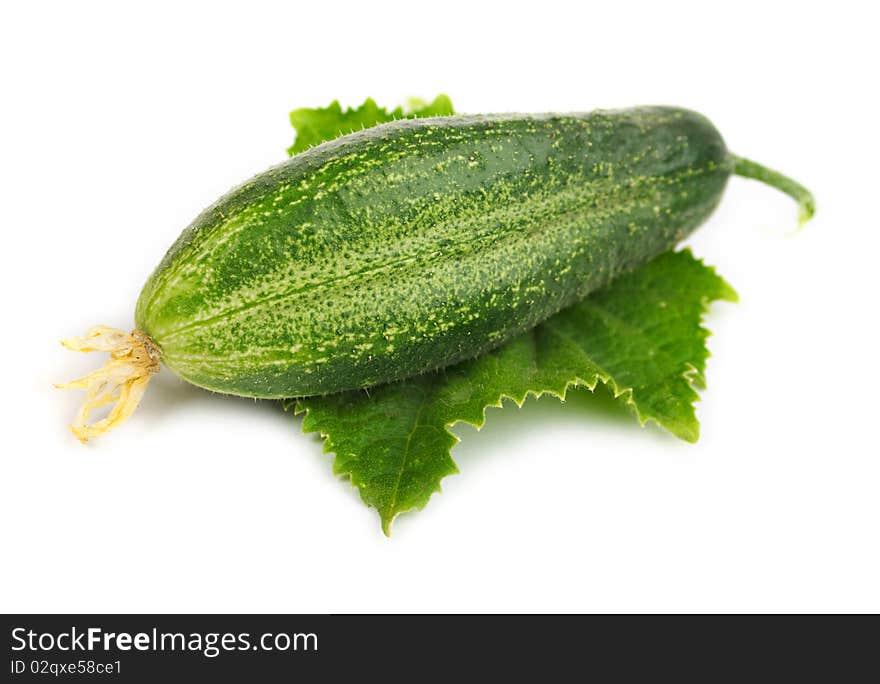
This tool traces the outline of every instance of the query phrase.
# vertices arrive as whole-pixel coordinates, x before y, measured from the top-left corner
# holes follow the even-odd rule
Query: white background
[[[876,24],[859,3],[727,3],[504,3],[494,7],[447,1],[440,3],[236,3],[236,10],[218,3],[16,3],[0,16],[2,213],[2,470],[0,474],[0,611],[880,611],[877,280],[879,248]],[[703,436],[693,447],[584,397],[562,406],[550,399],[492,411],[485,430],[457,429],[464,441],[452,452],[461,469],[422,512],[403,515],[389,540],[348,483],[335,478],[317,439],[274,405],[209,395],[162,372],[129,424],[85,448],[66,429],[81,395],[51,388],[99,364],[98,356],[67,353],[57,341],[99,323],[129,328],[140,286],[182,228],[204,207],[237,182],[283,159],[293,136],[285,115],[293,107],[359,103],[366,95],[388,104],[447,91],[460,111],[566,111],[640,104],[678,104],[708,114],[734,151],[791,174],[815,191],[820,209],[814,222],[792,237],[797,212],[790,199],[758,183],[733,178],[720,210],[689,243],[739,290],[742,303],[712,309],[708,388],[699,407]]]

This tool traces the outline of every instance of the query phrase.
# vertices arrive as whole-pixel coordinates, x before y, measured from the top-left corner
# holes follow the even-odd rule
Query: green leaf
[[[486,407],[500,407],[505,396],[522,405],[527,395],[551,394],[564,400],[568,387],[579,385],[594,389],[601,381],[631,409],[641,424],[651,420],[688,442],[697,441],[699,430],[693,403],[699,398],[695,388],[704,386],[707,332],[701,325],[702,316],[714,300],[737,301],[732,287],[686,250],[666,253],[490,353],[443,370],[370,389],[296,400],[295,413],[305,413],[303,431],[320,433],[325,439],[324,452],[335,452],[334,472],[347,475],[367,505],[377,508],[386,535],[393,520],[400,512],[423,507],[445,476],[458,472],[449,452],[458,440],[448,429],[460,420],[479,427],[484,423]]]
[[[377,105],[373,99],[369,98],[358,108],[348,108],[344,110],[336,99],[326,108],[300,108],[290,112],[290,121],[296,131],[295,143],[287,150],[291,156],[320,143],[354,131],[399,119],[408,118],[451,115],[453,112],[451,100],[447,95],[440,94],[430,103],[413,97],[409,100],[406,107],[398,107],[390,111]]]

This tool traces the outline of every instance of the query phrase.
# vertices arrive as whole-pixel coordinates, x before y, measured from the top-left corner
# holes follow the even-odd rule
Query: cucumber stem
[[[793,198],[799,204],[799,227],[803,225],[812,218],[815,213],[815,201],[811,192],[794,180],[778,172],[743,157],[732,155],[734,162],[733,174],[743,177],[758,180],[779,190]]]
[[[159,352],[150,338],[140,330],[134,330],[130,333],[106,326],[95,326],[85,336],[68,338],[61,343],[69,349],[82,352],[104,351],[110,353],[110,358],[104,366],[75,381],[55,386],[61,389],[82,389],[87,393],[71,426],[71,430],[81,442],[100,436],[124,422],[134,411],[141,399],[153,374],[158,372],[160,365]],[[113,405],[107,416],[90,424],[89,418],[92,411],[109,404]]]

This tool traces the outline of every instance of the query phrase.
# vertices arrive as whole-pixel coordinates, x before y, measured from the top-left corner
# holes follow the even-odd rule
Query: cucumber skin
[[[152,338],[168,368],[189,382],[214,391],[258,398],[283,398],[336,392],[403,378],[476,356],[527,330],[624,272],[671,248],[707,218],[719,201],[734,164],[720,135],[705,117],[684,109],[657,107],[578,114],[458,116],[398,121],[344,136],[306,151],[236,187],[199,215],[174,243],[143,288],[136,309],[136,325]]]

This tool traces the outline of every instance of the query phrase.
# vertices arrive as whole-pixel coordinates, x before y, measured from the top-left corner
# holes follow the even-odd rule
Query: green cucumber
[[[186,381],[214,391],[257,398],[286,398],[336,392],[404,378],[479,355],[530,328],[614,278],[674,246],[711,215],[732,172],[758,177],[793,195],[812,213],[812,198],[793,181],[730,154],[717,130],[704,116],[679,108],[659,107],[577,114],[456,116],[397,121],[344,136],[301,153],[236,188],[205,210],[179,237],[144,286],[136,307],[137,334],[149,344],[140,354],[156,369],[160,360]]]

